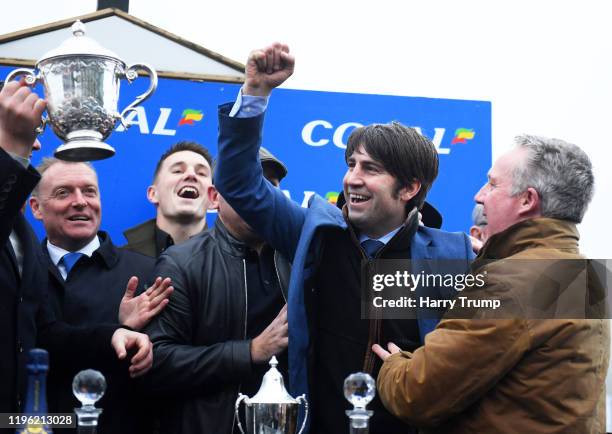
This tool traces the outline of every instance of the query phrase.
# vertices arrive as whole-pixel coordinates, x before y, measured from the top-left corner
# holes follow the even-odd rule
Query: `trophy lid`
[[[278,362],[275,356],[273,356],[269,363],[271,367],[264,376],[259,390],[256,395],[248,400],[249,404],[257,403],[278,404],[298,404],[298,401],[291,397],[288,393],[284,385],[284,381],[282,375],[277,368]]]
[[[91,56],[98,56],[112,58],[121,62],[123,61],[113,52],[103,47],[97,42],[89,37],[85,36],[85,26],[79,19],[72,25],[71,29],[73,36],[67,39],[58,47],[49,51],[42,56],[38,63],[57,57],[64,56],[84,55]]]

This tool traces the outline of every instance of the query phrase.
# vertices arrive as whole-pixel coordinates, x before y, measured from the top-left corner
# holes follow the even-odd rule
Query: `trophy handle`
[[[125,116],[130,112],[135,110],[135,107],[139,105],[151,96],[157,87],[158,79],[156,71],[148,65],[143,63],[138,63],[127,66],[124,77],[128,80],[129,84],[139,77],[137,70],[141,69],[145,71],[149,74],[150,82],[149,88],[142,94],[136,97],[136,99],[123,110],[119,116],[119,119],[124,128],[128,128],[129,126],[125,120]]]
[[[309,409],[305,394],[303,394],[296,398],[296,402],[297,400],[299,404],[301,402],[304,404],[305,410],[304,420],[303,421],[299,431],[298,434],[302,434],[306,426],[307,421],[308,417],[308,409]]]
[[[5,82],[9,82],[21,75],[25,76],[25,84],[33,88],[41,78],[40,74],[36,74],[34,70],[27,68],[19,68],[10,72],[6,77]],[[41,123],[35,130],[37,134],[41,134],[45,129],[48,120],[48,116],[42,116]]]
[[[239,409],[241,401],[246,400],[244,399],[249,398],[246,395],[239,393],[238,399],[236,400],[235,407],[235,416],[237,423],[239,429],[242,434],[246,434],[245,433],[241,425],[239,414]]]
[[[34,70],[27,68],[19,68],[10,72],[6,77],[5,82],[9,82],[21,75],[25,76],[25,83],[29,86],[34,86],[40,78],[35,72]]]

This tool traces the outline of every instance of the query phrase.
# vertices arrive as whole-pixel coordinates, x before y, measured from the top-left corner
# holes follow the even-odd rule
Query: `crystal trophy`
[[[346,413],[350,420],[350,434],[367,434],[369,431],[369,420],[374,411],[366,410],[366,406],[374,397],[376,392],[374,379],[369,374],[360,372],[351,374],[345,379],[344,386],[344,397],[355,407],[351,410],[347,410]]]
[[[98,371],[89,369],[81,371],[74,377],[72,385],[73,393],[80,402],[82,406],[74,409],[78,420],[78,434],[95,434],[99,416],[102,412],[102,409],[98,409],[93,405],[104,395],[106,388],[106,384],[105,377]]]
[[[24,413],[28,420],[33,419],[34,423],[28,422],[16,430],[16,434],[26,434],[30,433],[47,434],[53,433],[48,425],[42,425],[36,422],[37,416],[43,416],[47,415],[46,381],[46,377],[49,366],[49,356],[46,350],[34,348],[28,352],[27,365],[28,380],[27,381],[27,392]]]

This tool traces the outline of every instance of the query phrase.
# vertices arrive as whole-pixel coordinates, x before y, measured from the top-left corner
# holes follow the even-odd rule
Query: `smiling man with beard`
[[[310,433],[316,434],[339,434],[349,432],[345,411],[350,407],[343,394],[343,380],[352,372],[365,371],[376,377],[382,364],[371,350],[372,344],[395,337],[413,350],[421,345],[426,334],[435,328],[438,318],[398,319],[362,319],[361,314],[361,263],[377,259],[412,259],[415,266],[411,272],[418,274],[424,259],[455,259],[458,264],[467,268],[472,246],[465,234],[447,232],[419,226],[418,213],[438,172],[438,157],[434,146],[430,140],[398,122],[371,125],[355,129],[350,135],[345,153],[347,168],[342,187],[347,201],[341,211],[316,194],[305,209],[265,182],[256,156],[261,143],[264,114],[271,91],[285,81],[293,72],[294,60],[286,45],[275,44],[262,50],[253,51],[247,61],[245,83],[236,103],[221,106],[219,112],[219,152],[214,183],[222,196],[253,229],[288,258],[293,263],[288,303],[290,388],[293,396],[309,391],[312,420]],[[416,432],[385,410],[378,398],[369,407],[375,411],[369,428],[372,434],[404,434]],[[438,296],[433,288],[427,295]]]
[[[34,217],[42,221],[48,237],[41,243],[48,270],[49,301],[54,315],[72,326],[94,326],[119,322],[133,329],[140,329],[168,303],[167,298],[172,291],[169,279],[157,279],[149,289],[135,296],[139,281],[141,286],[152,281],[154,260],[138,253],[125,251],[114,246],[108,234],[99,230],[101,219],[101,206],[97,176],[91,164],[69,162],[47,158],[37,169],[42,179],[31,194],[30,203]],[[146,432],[145,411],[135,408],[147,403],[125,369],[117,368],[100,369],[107,378],[108,388],[99,405],[112,417],[101,417],[98,429],[99,433]],[[52,353],[48,392],[50,412],[71,412],[78,403],[71,393],[72,378],[79,370],[97,367],[77,364],[69,367],[55,361]]]
[[[153,183],[147,190],[147,198],[156,208],[156,217],[125,231],[124,235],[129,242],[124,248],[157,258],[168,246],[181,243],[206,229],[206,210],[216,208],[216,203],[208,203],[207,190],[212,182],[212,157],[207,149],[195,142],[181,141],[169,148],[160,158],[155,169]]]

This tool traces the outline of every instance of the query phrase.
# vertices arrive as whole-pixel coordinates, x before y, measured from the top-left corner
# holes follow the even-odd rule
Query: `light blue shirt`
[[[399,227],[395,229],[383,236],[375,240],[379,241],[385,244],[386,245],[395,235],[402,227],[403,226],[399,226]],[[359,237],[359,241],[361,244],[364,240],[373,239],[365,235],[361,234]]]
[[[241,88],[237,97],[236,101],[229,114],[230,117],[246,118],[260,115],[267,109],[268,101],[268,97],[255,96],[242,94],[242,88]]]

